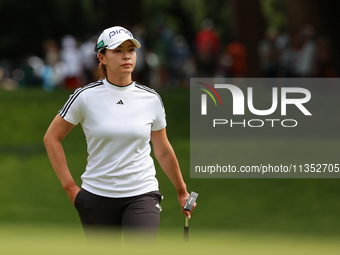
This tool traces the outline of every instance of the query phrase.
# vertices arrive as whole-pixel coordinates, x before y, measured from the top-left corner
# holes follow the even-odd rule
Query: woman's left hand
[[[185,205],[188,198],[189,198],[190,194],[187,191],[183,194],[178,194],[178,200],[182,210],[183,214],[185,214],[188,219],[192,218],[191,217],[191,214],[197,205],[196,201],[191,211],[190,212],[186,210],[183,209]]]

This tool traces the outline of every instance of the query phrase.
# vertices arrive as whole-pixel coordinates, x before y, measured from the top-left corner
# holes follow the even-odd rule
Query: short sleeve
[[[157,131],[162,129],[166,127],[166,120],[165,109],[162,101],[159,95],[158,94],[157,102],[154,104],[156,104],[154,108],[155,112],[155,118],[152,124],[151,130],[153,131]]]
[[[82,108],[83,110],[82,103],[82,97],[81,90],[77,89],[69,98],[67,101],[58,113],[62,116],[61,117],[72,124],[76,125],[80,122],[82,121],[83,117]]]

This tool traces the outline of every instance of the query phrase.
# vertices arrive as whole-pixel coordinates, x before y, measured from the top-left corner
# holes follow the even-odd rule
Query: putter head
[[[191,193],[188,199],[187,200],[185,205],[183,209],[187,211],[191,211],[193,207],[198,196],[198,193],[192,192]]]

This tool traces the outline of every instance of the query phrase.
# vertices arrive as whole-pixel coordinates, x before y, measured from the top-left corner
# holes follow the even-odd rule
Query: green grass
[[[189,104],[189,90],[181,89],[161,93],[166,109],[168,125],[167,129],[169,138],[176,152],[189,192],[193,190],[199,192],[198,205],[190,221],[191,229],[199,228],[203,231],[197,238],[197,254],[208,253],[207,248],[213,246],[223,251],[228,247],[229,254],[273,254],[274,244],[287,252],[281,254],[297,254],[302,248],[315,253],[325,247],[325,241],[330,255],[333,249],[338,248],[331,237],[328,244],[324,237],[330,235],[338,236],[340,232],[340,206],[338,202],[340,195],[339,179],[190,179]],[[3,237],[7,232],[22,239],[23,244],[28,243],[36,236],[26,236],[20,229],[16,230],[13,224],[57,224],[73,226],[79,231],[80,223],[76,211],[69,201],[49,163],[42,141],[43,136],[49,124],[67,99],[70,92],[58,90],[48,94],[40,89],[27,89],[12,92],[0,90],[1,137],[0,144],[0,224],[11,224],[1,232]],[[162,202],[161,231],[170,228],[182,233],[184,218],[179,209],[175,189],[156,163],[160,189],[165,198]],[[66,138],[63,142],[69,166],[76,181],[80,186],[80,177],[86,164],[86,143],[81,129],[78,125]],[[243,148],[256,149],[256,139],[237,139],[231,141],[231,148]],[[294,242],[290,235],[303,235],[313,233],[323,236],[318,243],[318,238],[311,238],[300,244]],[[39,244],[55,247],[55,254],[60,254],[63,248],[47,240],[49,234],[42,238],[40,243],[33,242],[33,248],[39,250]],[[246,235],[255,231],[284,234],[282,241],[279,237],[272,243],[267,235],[249,234],[249,240]],[[321,152],[323,147],[331,145],[335,147],[332,158],[337,153],[336,140],[325,142],[320,140],[318,148],[314,150]],[[1,237],[5,246],[0,245],[0,253],[14,242]],[[300,140],[312,150],[314,141]],[[264,241],[264,249],[256,242],[263,237]],[[285,144],[286,139],[278,139],[275,143]],[[210,229],[220,231],[215,235],[210,232],[204,233]],[[294,248],[285,248],[286,241]],[[68,234],[60,239],[67,242]],[[43,254],[43,250],[33,254]],[[307,152],[306,157],[312,156]]]
[[[81,230],[75,227],[55,226],[43,225],[45,226],[26,226],[2,225],[0,231],[1,244],[0,249],[0,253],[6,255],[20,255],[71,254],[77,255],[96,254],[185,254],[205,255],[213,253],[218,254],[241,255],[284,255],[288,254],[293,255],[316,255],[323,254],[332,255],[338,254],[340,247],[339,237],[335,237],[312,235],[289,235],[272,232],[265,232],[219,231],[213,230],[200,231],[193,229],[190,230],[190,238],[189,242],[183,242],[183,232],[165,229],[159,232],[156,242],[151,245],[143,239],[138,239],[128,243],[121,242],[117,237],[102,236],[87,243]]]

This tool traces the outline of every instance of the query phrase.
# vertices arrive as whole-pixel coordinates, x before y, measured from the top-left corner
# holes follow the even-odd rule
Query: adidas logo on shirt
[[[123,101],[121,100],[119,100],[116,104],[124,105]]]

